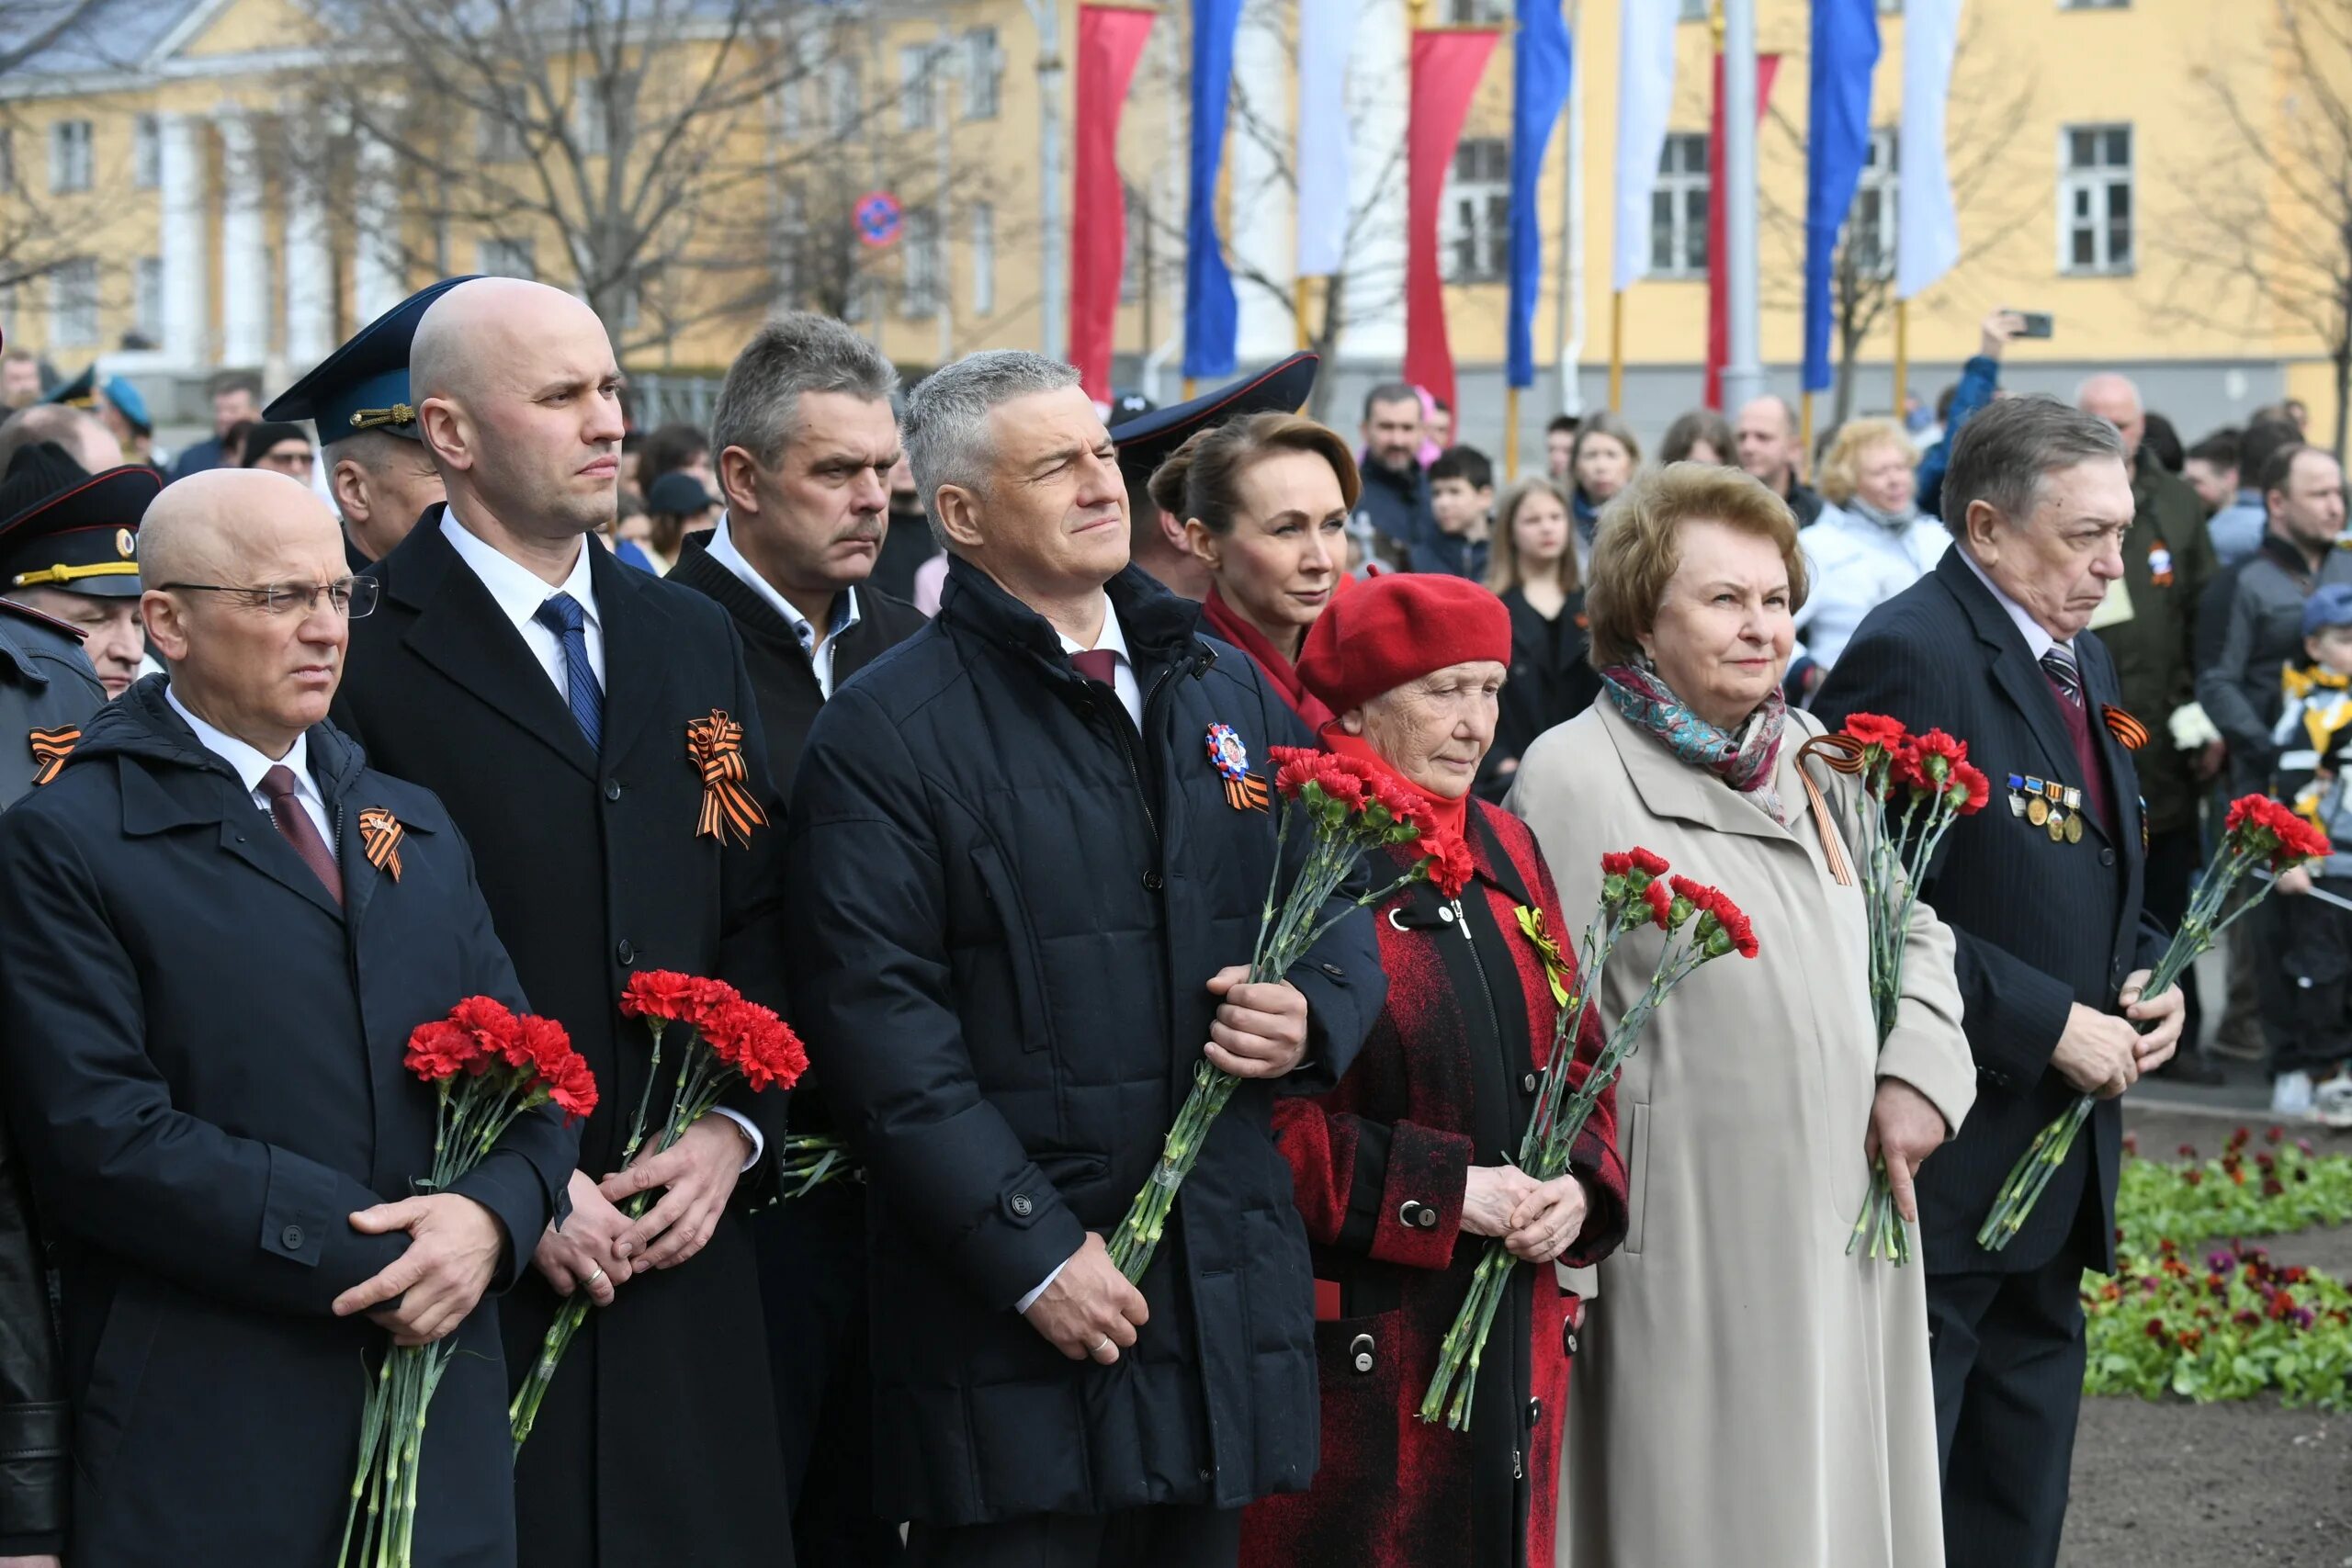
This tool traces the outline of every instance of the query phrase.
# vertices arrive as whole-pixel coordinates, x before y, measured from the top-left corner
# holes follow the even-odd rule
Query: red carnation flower
[[[1888,716],[1868,713],[1855,713],[1848,716],[1842,732],[1864,745],[1891,754],[1908,738],[1908,731],[1901,722]]]
[[[1644,848],[1636,846],[1630,852],[1630,859],[1633,868],[1650,877],[1663,876],[1668,872],[1669,866],[1667,861]]]
[[[1987,774],[1965,761],[1956,763],[1947,793],[1960,816],[1973,815],[1983,808],[1989,801],[1990,785]]]
[[[1922,770],[1920,750],[1906,736],[1902,741],[1887,749],[1887,790],[1890,795],[1894,789],[1928,788],[1931,783]]]
[[[663,970],[640,971],[631,976],[620,998],[619,1009],[625,1017],[673,1021],[684,1018],[697,982],[693,977],[677,972]]]
[[[1476,871],[1475,859],[1465,841],[1458,836],[1439,838],[1425,833],[1422,841],[1428,852],[1430,880],[1438,890],[1450,899],[1459,897]]]
[[[443,1018],[418,1025],[410,1035],[403,1059],[405,1066],[427,1083],[449,1079],[465,1070],[481,1050],[474,1033]]]
[[[1624,852],[1611,852],[1601,855],[1601,868],[1605,877],[1627,875],[1633,868],[1632,855]]]
[[[1967,745],[1939,728],[1932,728],[1915,739],[1919,772],[1931,783],[1941,784],[1967,759]]]
[[[1375,800],[1382,804],[1387,804],[1385,796],[1377,795],[1363,775],[1348,770],[1327,766],[1320,770],[1313,781],[1325,795],[1351,811],[1358,811]]]
[[[1644,896],[1659,931],[1672,930],[1672,911],[1675,898],[1667,883],[1654,879],[1645,887]]]
[[[696,977],[690,981],[689,994],[683,1006],[681,1017],[700,1032],[707,1032],[711,1021],[730,1005],[743,1000],[732,985],[716,979]]]
[[[774,1011],[757,1004],[738,999],[724,1005],[703,1029],[703,1038],[718,1059],[741,1074],[755,1093],[780,1082],[788,1089],[807,1065],[804,1048]]]

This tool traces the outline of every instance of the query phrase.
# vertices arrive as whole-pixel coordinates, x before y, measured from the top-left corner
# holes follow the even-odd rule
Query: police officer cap
[[[1193,400],[1129,418],[1115,419],[1108,430],[1116,445],[1121,467],[1132,484],[1143,482],[1177,447],[1199,431],[1236,418],[1266,412],[1294,412],[1303,406],[1311,393],[1319,361],[1315,354],[1302,351],[1260,371]]]
[[[470,276],[443,279],[413,295],[367,325],[265,409],[263,418],[275,422],[312,421],[322,446],[370,429],[421,442],[409,378],[409,353],[419,321],[432,302],[458,284],[470,280]]]
[[[43,441],[18,450],[0,483],[0,594],[41,585],[89,597],[132,598],[141,592],[136,557],[136,534],[147,508],[161,489],[161,477],[151,468],[130,465],[91,476],[58,445]]]
[[[2303,605],[2302,634],[2309,637],[2323,630],[2352,624],[2352,584],[2337,582],[2324,584],[2314,590]]]
[[[130,381],[119,375],[99,378],[96,363],[49,394],[42,401],[89,411],[96,409],[96,395],[100,391],[135,430],[143,434],[151,433],[153,425],[143,397]]]

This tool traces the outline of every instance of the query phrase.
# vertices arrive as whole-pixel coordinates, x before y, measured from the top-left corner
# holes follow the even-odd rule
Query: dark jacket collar
[[[134,757],[154,771],[178,770],[219,774],[240,785],[243,782],[226,761],[204,748],[165,696],[169,678],[158,674],[141,678],[119,699],[105,705],[87,726],[67,765],[85,765],[107,757]],[[305,731],[310,770],[323,799],[333,807],[350,790],[367,765],[363,751],[331,723],[323,720]]]
[[[2269,559],[2300,584],[2308,586],[2317,574],[2310,558],[2300,547],[2273,530],[2267,528],[2259,543],[2257,553]]]
[[[1012,595],[986,572],[960,558],[951,557],[938,617],[951,627],[969,631],[991,642],[1067,666],[1059,635],[1043,615]],[[1198,638],[1203,605],[1176,596],[1132,564],[1104,585],[1136,667],[1170,664],[1207,651]]]

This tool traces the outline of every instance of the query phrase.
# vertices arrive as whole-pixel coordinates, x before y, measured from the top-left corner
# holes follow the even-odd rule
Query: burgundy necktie
[[[267,798],[271,814],[279,832],[315,874],[340,907],[343,901],[343,887],[339,867],[310,816],[297,797],[297,780],[293,773],[283,764],[270,768],[260,783],[260,792]]]
[[[1093,649],[1070,655],[1072,665],[1084,679],[1115,688],[1116,654],[1114,650]]]

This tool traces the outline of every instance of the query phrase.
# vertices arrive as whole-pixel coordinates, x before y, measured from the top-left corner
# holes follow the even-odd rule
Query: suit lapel
[[[1995,681],[2028,725],[2042,753],[2041,769],[2052,777],[2065,780],[2080,771],[2072,740],[2057,707],[2057,699],[2022,633],[1974,572],[1956,542],[1939,559],[1937,570],[1972,623],[1981,643],[1992,650]],[[1979,759],[1988,773],[2026,772],[2005,760]]]
[[[387,592],[418,612],[404,642],[413,652],[588,777],[596,777],[598,764],[564,698],[503,611],[440,532],[441,510],[427,512],[410,538],[385,563]],[[596,582],[600,608],[606,603],[603,580]],[[606,647],[608,675],[614,662],[608,631]]]
[[[683,766],[685,754],[684,726],[707,713],[665,712],[665,645],[670,617],[633,571],[598,548],[590,571],[602,623],[605,672],[603,737],[605,757],[616,761],[626,756],[650,727],[668,726],[673,735],[673,753]]]

